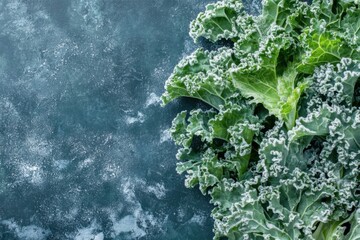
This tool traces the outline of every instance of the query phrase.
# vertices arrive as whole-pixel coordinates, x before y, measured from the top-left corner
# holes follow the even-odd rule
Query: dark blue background
[[[0,5],[0,239],[97,239],[182,239],[212,239],[209,199],[201,195],[198,190],[188,190],[183,187],[183,178],[175,173],[175,159],[176,147],[172,144],[166,131],[177,112],[197,104],[187,100],[178,101],[164,108],[159,107],[159,97],[163,91],[163,85],[175,65],[182,57],[191,53],[196,47],[188,36],[188,25],[209,1],[179,0],[1,0]]]

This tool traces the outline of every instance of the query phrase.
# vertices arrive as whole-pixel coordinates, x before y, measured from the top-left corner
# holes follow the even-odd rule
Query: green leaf
[[[170,131],[172,138],[177,145],[181,145],[188,146],[188,138],[186,129],[187,125],[186,121],[187,111],[182,111],[182,112],[178,114],[172,122],[172,126],[170,129]]]
[[[312,20],[311,25],[304,29],[300,37],[300,40],[303,50],[300,58],[302,63],[298,65],[297,70],[307,74],[312,74],[317,66],[328,63],[336,64],[343,58],[347,58],[360,59],[360,49],[358,44],[360,35],[359,31],[360,25],[359,18],[360,10],[350,1],[322,1],[318,0],[313,2],[313,11],[315,15]]]
[[[165,87],[166,91],[162,96],[162,100],[164,105],[177,98],[182,97],[189,97],[199,99],[217,109],[226,103],[226,99],[235,94],[232,84],[225,69],[233,63],[232,50],[226,48],[222,48],[215,52],[210,52],[199,49],[190,56],[184,59],[178,64],[173,73],[167,81]]]
[[[238,34],[237,19],[243,10],[243,6],[241,2],[242,1],[232,0],[219,1],[219,2],[207,5],[205,12],[200,13],[196,19],[191,23],[190,28],[190,35],[196,42],[201,36],[213,42],[215,42],[221,39],[230,39],[235,38]]]
[[[316,67],[326,63],[335,63],[340,62],[341,57],[351,57],[352,49],[345,45],[344,47],[344,42],[340,38],[332,37],[330,33],[326,32],[322,33],[311,32],[305,31],[303,36],[307,36],[305,40],[307,45],[308,51],[303,55],[303,59],[302,64],[298,65],[297,70],[304,73],[311,74],[313,73]]]
[[[350,226],[350,231],[346,236],[345,240],[359,240],[360,238],[360,211],[358,208],[352,215],[350,222],[349,220]]]
[[[270,57],[263,55],[261,64],[258,70],[248,71],[241,69],[234,70],[232,74],[234,86],[239,89],[242,95],[247,98],[251,98],[253,102],[263,104],[265,108],[269,110],[269,112],[285,122],[288,128],[291,129],[294,125],[297,113],[297,104],[302,93],[307,88],[307,83],[303,82],[296,85],[297,70],[290,66],[280,76],[277,72],[277,61],[279,54],[279,49],[274,48],[274,51]]]
[[[239,105],[237,104],[230,103],[221,107],[218,115],[213,119],[209,123],[214,138],[219,138],[229,142],[231,136],[230,127],[234,126],[238,123],[245,122],[243,121],[251,120],[251,122],[255,123],[259,120],[254,116],[253,117],[254,106],[243,104]]]
[[[198,155],[199,158],[192,158],[191,160],[183,162],[179,162],[176,169],[179,174],[184,173],[182,172],[187,172],[185,183],[185,187],[193,187],[199,184],[199,188],[203,194],[206,194],[207,189],[213,186],[221,180],[223,176],[224,172],[224,165],[220,162],[218,160],[216,152],[208,148],[204,153]],[[183,154],[182,158],[185,156]]]
[[[334,221],[326,223],[320,223],[320,224],[314,233],[313,236],[315,240],[356,240],[360,239],[360,210],[356,210],[358,211],[353,212],[350,217],[344,220]],[[348,230],[345,229],[348,228]],[[347,223],[347,228],[346,226]]]
[[[258,118],[252,115],[254,107],[246,104],[240,101],[240,105],[236,104],[228,104],[221,107],[219,112],[212,110],[203,111],[199,109],[191,111],[187,119],[187,111],[181,112],[174,120],[170,130],[172,137],[177,144],[184,146],[178,151],[177,158],[181,161],[177,165],[177,173],[187,172],[185,186],[192,187],[198,185],[202,193],[205,194],[208,188],[212,187],[224,178],[240,178],[246,170],[249,162],[252,146],[252,142],[254,135],[259,133],[261,126],[258,122]],[[224,141],[223,143],[217,143],[217,139]],[[196,137],[200,137],[201,141],[196,140]]]

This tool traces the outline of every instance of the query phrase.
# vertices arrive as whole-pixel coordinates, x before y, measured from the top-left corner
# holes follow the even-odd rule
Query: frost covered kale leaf
[[[170,130],[174,141],[179,145],[177,171],[186,174],[185,186],[190,187],[198,186],[203,194],[210,194],[213,211],[215,240],[225,237],[232,240],[249,239],[264,239],[287,240],[304,239],[327,240],[351,240],[360,239],[360,22],[360,4],[358,0],[313,0],[311,4],[297,0],[264,0],[261,14],[256,16],[247,14],[241,0],[224,0],[209,5],[190,25],[190,35],[196,42],[202,38],[217,44],[225,41],[233,43],[211,51],[200,48],[179,63],[166,83],[162,101],[166,104],[181,96],[198,99],[210,105],[208,110],[199,109],[188,112],[184,111],[177,115]]]

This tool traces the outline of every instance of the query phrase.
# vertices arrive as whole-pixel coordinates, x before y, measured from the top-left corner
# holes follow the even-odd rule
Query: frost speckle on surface
[[[21,181],[22,179],[35,185],[41,185],[39,184],[43,183],[43,178],[44,172],[41,166],[39,165],[28,164],[23,164],[19,165],[19,174],[20,172],[19,179],[17,179]]]
[[[78,229],[76,234],[74,238],[74,240],[103,240],[104,238],[104,234],[100,231],[99,230],[99,225],[95,222],[97,221],[93,221],[90,226],[83,228]]]
[[[1,221],[1,224],[4,224],[9,230],[14,232],[15,233],[17,238],[25,240],[44,240],[48,238],[51,233],[48,229],[44,229],[35,225],[21,226],[16,222],[12,219],[8,220],[5,220]]]
[[[26,141],[26,143],[28,147],[30,152],[34,154],[38,155],[41,157],[46,157],[50,155],[51,153],[51,148],[52,148],[47,141],[36,137],[37,136],[29,136]]]
[[[184,208],[191,212],[207,209],[209,205],[195,196],[183,194],[181,181],[174,180],[174,148],[166,144],[159,144],[160,133],[166,127],[175,109],[164,110],[159,105],[159,94],[163,89],[163,83],[175,63],[192,45],[188,33],[188,23],[210,0],[195,3],[191,0],[177,1],[147,0],[120,1],[116,0],[40,1],[2,0],[0,4],[0,80],[0,192],[0,203],[7,208],[0,208],[0,217],[18,224],[16,228],[9,228],[6,222],[0,222],[0,239],[4,231],[9,239],[17,239],[26,226],[41,226],[46,233],[51,232],[49,239],[111,239],[114,235],[113,220],[117,223],[126,216],[132,216],[137,225],[138,236],[148,239],[183,239],[184,235],[173,230],[179,228],[179,222],[167,216],[178,208],[177,200],[187,204]],[[207,224],[185,236],[189,239],[211,239],[211,219],[207,218]],[[133,232],[119,232],[119,239],[132,239]]]
[[[171,138],[171,134],[169,129],[165,129],[167,130],[163,130],[161,133],[160,138],[160,143],[163,143],[170,140]]]
[[[70,162],[68,161],[70,160],[59,159],[61,160],[54,160],[54,164],[53,162],[55,168],[57,168],[59,170],[63,170],[67,168]]]
[[[153,186],[147,186],[147,190],[149,193],[153,193],[158,199],[162,199],[164,198],[166,194],[166,190],[163,184],[157,183]]]
[[[156,105],[160,104],[161,101],[159,96],[158,96],[154,93],[150,93],[150,94],[147,99],[145,105],[145,107],[148,107],[152,105]]]
[[[198,224],[201,225],[205,224],[206,220],[206,215],[204,214],[194,214],[194,215],[190,220],[190,222],[193,222]]]
[[[143,113],[139,112],[137,112],[137,115],[135,117],[131,116],[126,116],[125,121],[128,124],[133,124],[139,122],[139,123],[143,123],[145,121],[145,117]]]
[[[130,235],[129,237],[133,239],[134,239],[146,236],[146,232],[141,229],[137,224],[137,221],[135,217],[130,215],[128,215],[119,220],[116,220],[114,216],[111,218],[112,220],[113,225],[114,237],[118,236],[122,233],[129,233]]]

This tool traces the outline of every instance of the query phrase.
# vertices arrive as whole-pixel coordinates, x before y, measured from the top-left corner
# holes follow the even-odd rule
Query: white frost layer
[[[206,220],[206,216],[198,214],[194,214],[192,218],[191,217],[190,222],[196,223],[202,226],[203,225],[204,225]]]
[[[149,228],[163,226],[165,220],[162,216],[161,218],[156,217],[151,213],[143,209],[141,203],[140,203],[136,194],[136,190],[140,191],[144,193],[154,194],[156,198],[160,199],[164,198],[166,194],[166,190],[164,184],[160,183],[152,185],[141,179],[134,177],[127,177],[122,180],[121,189],[123,197],[125,195],[125,200],[128,204],[128,209],[131,214],[124,217],[119,220],[117,215],[113,215],[109,217],[113,223],[113,227],[114,237],[121,233],[126,233],[131,235],[131,239],[135,239],[146,235]],[[126,222],[127,228],[125,225]],[[159,229],[160,231],[163,229]]]
[[[60,160],[54,160],[53,162],[53,166],[58,170],[64,170],[69,165],[70,161],[68,160],[62,159],[58,159]]]
[[[159,96],[158,96],[154,93],[150,93],[150,94],[147,99],[145,105],[146,108],[152,105],[158,105],[161,101]]]
[[[52,150],[52,147],[50,143],[40,137],[33,134],[33,135],[27,137],[26,142],[26,144],[30,152],[37,155],[41,157],[47,157],[51,154]]]
[[[144,114],[140,112],[138,112],[136,117],[131,116],[127,116],[125,117],[125,121],[128,125],[133,124],[137,122],[143,123],[145,120]]]
[[[22,163],[21,165],[19,164],[18,166],[21,180],[24,180],[35,185],[39,185],[43,183],[43,180],[44,172],[41,165],[37,163],[32,164],[28,163]]]
[[[159,183],[157,183],[153,186],[148,186],[147,188],[147,192],[154,194],[158,199],[162,199],[164,198],[166,194],[166,190],[164,185]]]
[[[170,140],[171,138],[171,134],[169,129],[165,129],[167,130],[163,130],[160,135],[160,143],[162,143]]]
[[[115,235],[117,236],[122,233],[130,233],[132,238],[134,239],[142,237],[146,235],[146,232],[140,228],[137,224],[137,221],[135,217],[131,215],[129,215],[117,221],[115,217],[116,216],[111,216],[110,218],[113,224],[113,230]]]
[[[79,229],[74,239],[75,240],[102,240],[104,239],[104,235],[103,233],[99,231],[100,226],[95,222],[97,221],[93,221],[91,225],[87,227]]]
[[[15,221],[11,219],[12,220],[4,220],[0,222],[6,226],[11,230],[9,231],[13,231],[18,238],[24,240],[45,240],[51,233],[50,231],[34,225],[23,226],[19,226]]]

